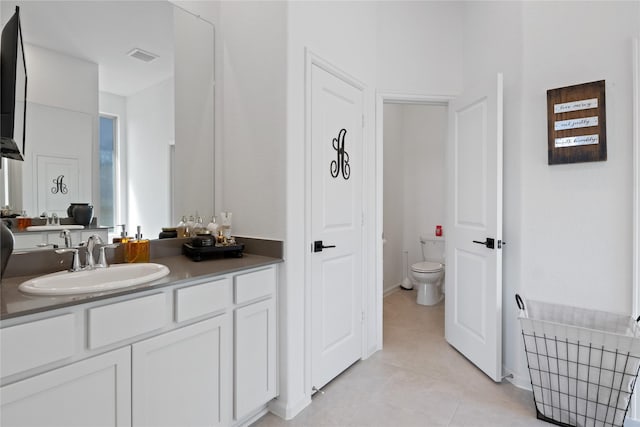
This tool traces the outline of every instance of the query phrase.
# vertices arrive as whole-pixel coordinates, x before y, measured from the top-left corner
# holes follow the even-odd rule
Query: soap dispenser
[[[131,238],[127,236],[126,225],[127,224],[119,224],[121,225],[117,225],[117,227],[121,227],[120,237],[114,237],[113,239],[113,243],[119,243],[124,244],[128,242]]]
[[[141,226],[137,226],[137,231],[135,239],[127,241],[125,245],[125,258],[126,262],[131,263],[145,263],[149,262],[150,258],[150,240],[142,238]]]

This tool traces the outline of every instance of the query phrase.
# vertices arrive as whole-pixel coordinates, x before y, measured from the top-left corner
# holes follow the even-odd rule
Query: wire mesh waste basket
[[[520,312],[519,317],[537,414],[537,418],[557,425],[586,427],[605,426],[623,426],[640,365],[640,327],[632,317],[600,311],[528,300],[525,305],[521,297],[516,294],[516,299]]]

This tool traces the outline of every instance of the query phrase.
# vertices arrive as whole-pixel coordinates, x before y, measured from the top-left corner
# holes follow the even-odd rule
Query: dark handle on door
[[[473,240],[473,243],[485,245],[486,247],[490,249],[494,249],[495,247],[495,239],[491,238],[486,238],[486,239],[484,242]]]
[[[334,248],[337,246],[333,245],[323,245],[323,241],[319,240],[320,241],[314,241],[313,248],[313,252],[322,252],[323,249],[330,248]]]

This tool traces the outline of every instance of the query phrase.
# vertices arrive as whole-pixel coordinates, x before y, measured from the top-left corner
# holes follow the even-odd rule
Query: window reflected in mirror
[[[116,116],[100,115],[99,134],[99,165],[100,187],[100,208],[98,215],[99,225],[107,227],[115,227],[119,212],[118,193],[116,183],[116,179],[118,166],[117,147],[117,136],[118,120]]]

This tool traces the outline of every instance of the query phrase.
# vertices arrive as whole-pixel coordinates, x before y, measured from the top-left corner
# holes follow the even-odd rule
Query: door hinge
[[[362,118],[362,128],[366,127],[365,126],[365,117],[363,113]]]
[[[363,310],[361,313],[361,322],[364,322],[365,320],[365,314]]]
[[[361,226],[364,227],[365,223],[365,216],[364,212],[362,212],[361,217]]]

